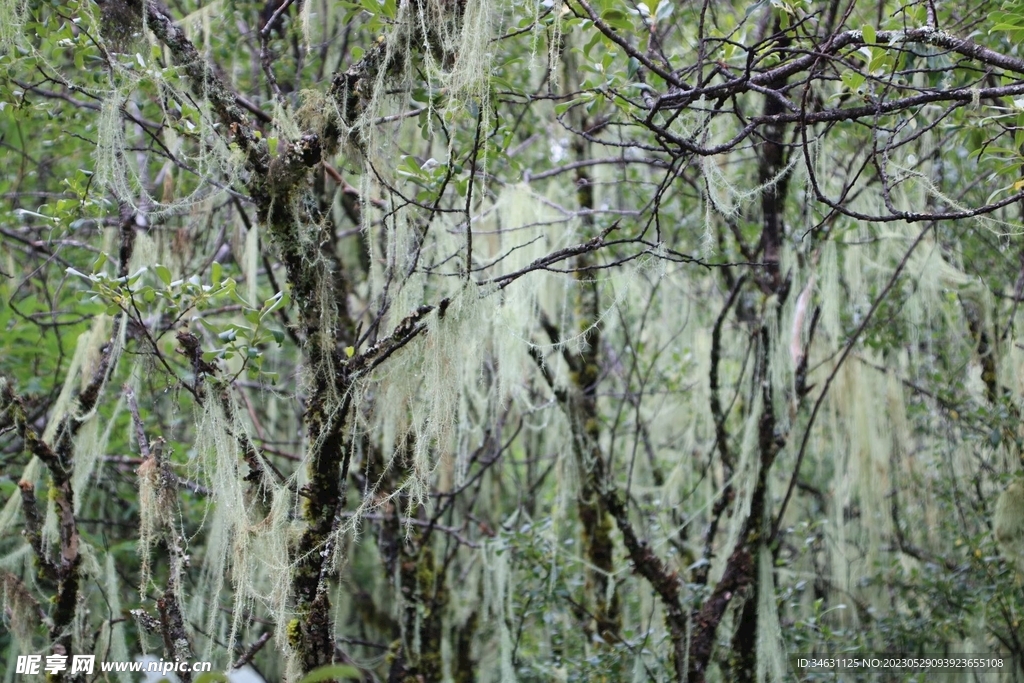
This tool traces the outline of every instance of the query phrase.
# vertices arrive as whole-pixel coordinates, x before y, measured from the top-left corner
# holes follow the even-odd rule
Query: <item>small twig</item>
[[[628,54],[652,72],[680,91],[691,90],[690,86],[679,80],[674,74],[655,64],[645,55],[634,47],[614,29],[607,24],[586,0],[576,0],[597,29],[610,40],[618,45]]]
[[[476,173],[483,113],[482,109],[478,109],[475,135],[472,152],[472,157],[465,209],[466,221],[466,244],[465,277],[467,281],[471,280],[472,266],[473,236],[471,214],[474,182]]]
[[[450,535],[460,543],[468,547],[478,550],[481,546],[477,543],[468,539],[463,536],[463,530],[448,526],[437,524],[429,520],[424,520],[408,517],[401,517],[397,520],[400,524],[434,529]],[[389,515],[378,513],[363,513],[358,515],[359,519],[365,519],[375,521],[391,521],[395,519],[394,515]],[[341,517],[353,517],[357,516],[355,513],[344,513]]]
[[[239,669],[248,663],[264,646],[269,640],[271,636],[271,632],[265,632],[248,648],[247,648],[231,667],[233,669]]]
[[[389,650],[390,645],[379,643],[377,643],[361,639],[349,637],[338,637],[337,640],[344,643],[363,646],[381,650]]]
[[[285,0],[277,9],[266,22],[264,26],[260,32],[261,40],[267,39],[279,20],[283,13],[287,11],[289,7],[293,4],[294,0]]]
[[[936,224],[933,222],[923,229],[909,247],[886,284],[857,328],[848,339],[843,351],[825,382],[821,391],[812,408],[797,454],[791,478],[785,495],[781,504],[769,537],[769,546],[775,541],[781,528],[785,512],[792,497],[807,448],[814,423],[826,396],[840,369],[851,353],[855,345],[873,318],[875,313],[895,286],[914,251]]]
[[[134,390],[126,383],[123,388],[125,396],[135,429],[141,455],[146,460],[150,459],[152,455],[149,442],[145,434],[144,427],[139,411]]]

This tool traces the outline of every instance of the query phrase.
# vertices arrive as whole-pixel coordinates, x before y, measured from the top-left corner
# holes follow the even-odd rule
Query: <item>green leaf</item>
[[[633,25],[626,13],[617,9],[610,9],[602,13],[601,18],[607,25],[613,28],[628,31],[633,30]]]
[[[555,106],[555,111],[556,115],[560,115],[566,112],[574,106],[584,101],[584,98],[576,98],[566,102],[560,103]]]
[[[852,71],[844,71],[841,77],[844,84],[852,91],[857,91],[864,82],[865,80],[865,76],[859,73]]]
[[[321,667],[312,671],[300,680],[299,683],[318,683],[335,679],[360,679],[362,676],[358,669],[354,667],[346,665],[335,664]]]
[[[160,265],[155,265],[154,269],[158,277],[163,283],[166,286],[170,286],[172,279],[172,275],[170,271],[167,267]]]
[[[259,320],[261,320],[271,313],[282,307],[287,302],[283,290],[265,301],[259,316]]]
[[[674,10],[674,6],[672,2],[668,0],[661,0],[657,5],[655,16],[656,21],[663,22],[670,18]]]
[[[194,683],[230,683],[230,679],[224,674],[220,672],[206,672],[194,679]]]
[[[862,29],[863,40],[865,43],[872,44],[876,42],[876,35],[874,27],[870,25],[865,25]]]
[[[135,273],[130,275],[127,279],[121,278],[120,281],[123,281],[130,286],[133,285],[140,280],[142,276],[148,269],[146,266],[141,266]]]
[[[627,78],[633,79],[639,70],[640,62],[634,57],[630,57],[628,62],[627,71]]]

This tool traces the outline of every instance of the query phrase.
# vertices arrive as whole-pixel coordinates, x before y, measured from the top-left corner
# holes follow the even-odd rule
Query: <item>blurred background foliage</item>
[[[147,652],[253,667],[268,680],[294,680],[328,661],[352,664],[366,681],[924,680],[924,674],[799,670],[796,656],[967,655],[1005,658],[999,671],[928,673],[928,680],[1021,680],[1024,520],[1014,515],[1013,483],[1021,476],[1024,357],[1016,332],[1024,281],[1020,235],[1024,130],[1024,12],[1019,3],[618,0],[449,0],[156,3],[1,0],[0,7],[0,346],[0,582],[3,599],[0,669],[13,682],[17,654],[92,653],[107,661]]]

